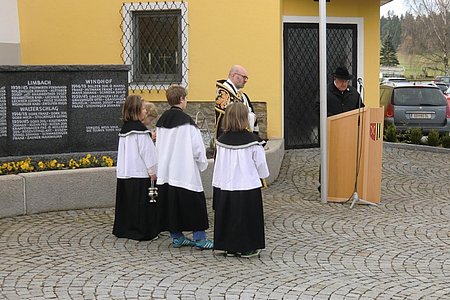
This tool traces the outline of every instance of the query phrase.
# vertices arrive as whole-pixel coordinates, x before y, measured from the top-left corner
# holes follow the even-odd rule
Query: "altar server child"
[[[241,102],[235,102],[226,107],[223,123],[223,133],[218,139],[216,145],[216,156],[213,175],[213,207],[215,211],[214,232],[214,249],[225,251],[226,256],[239,256],[247,258],[259,255],[260,249],[265,248],[264,218],[261,187],[262,187],[261,179],[268,177],[269,173],[262,141],[258,136],[249,131],[248,109]]]
[[[158,177],[157,181],[158,193],[158,201],[164,204],[161,227],[170,232],[173,247],[193,246],[200,250],[213,248],[213,241],[207,239],[205,230],[209,228],[206,203],[200,172],[205,170],[208,165],[204,143],[199,129],[191,117],[183,111],[187,104],[187,92],[183,87],[175,85],[168,88],[166,92],[166,97],[171,108],[161,115],[156,125],[157,138],[156,143],[158,163]],[[185,236],[182,231],[193,231],[192,239]]]
[[[151,133],[152,140],[156,141],[156,132],[154,129],[155,122],[158,116],[158,111],[155,104],[150,102],[144,101],[144,107],[146,110],[146,116],[143,121],[143,123]]]
[[[151,240],[157,237],[160,231],[159,229],[158,210],[159,206],[158,202],[154,203],[149,203],[148,190],[151,184],[151,179],[156,181],[157,167],[157,162],[156,149],[152,141],[148,130],[142,122],[146,115],[146,110],[143,106],[143,99],[137,95],[131,95],[126,98],[122,108],[122,117],[123,125],[119,134],[116,174],[117,178],[116,196],[115,217],[113,229],[113,234],[120,238],[127,238],[135,240]]]

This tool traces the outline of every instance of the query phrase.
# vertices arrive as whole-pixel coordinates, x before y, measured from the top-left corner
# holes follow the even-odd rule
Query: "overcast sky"
[[[408,8],[407,4],[407,0],[393,0],[391,2],[380,7],[380,16],[387,16],[388,11],[390,10],[394,11],[394,14],[398,15],[405,14]]]

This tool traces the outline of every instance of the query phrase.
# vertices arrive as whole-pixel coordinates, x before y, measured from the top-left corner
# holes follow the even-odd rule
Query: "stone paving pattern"
[[[279,178],[264,193],[266,232],[266,248],[259,258],[248,259],[224,256],[217,252],[171,247],[168,233],[163,233],[158,240],[146,242],[118,239],[111,234],[114,214],[113,208],[55,212],[0,219],[0,299],[450,299],[450,152],[440,153],[385,147],[383,153],[382,203],[377,207],[358,205],[350,209],[350,203],[337,203],[321,204],[317,186],[320,155],[318,149],[292,150],[286,152]],[[210,208],[210,220],[213,225],[213,213]],[[208,232],[212,238],[212,227]]]

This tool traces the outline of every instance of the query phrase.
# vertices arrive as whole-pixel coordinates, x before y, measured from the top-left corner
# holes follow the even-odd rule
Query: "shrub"
[[[384,137],[385,141],[390,142],[398,142],[398,140],[395,126],[394,124],[390,124],[386,127],[385,128],[385,135]]]
[[[420,141],[423,135],[422,133],[422,129],[420,128],[412,128],[414,129],[410,129],[409,134],[410,140],[412,144],[420,144]]]
[[[410,134],[408,130],[399,130],[401,131],[397,131],[397,138],[398,142],[404,143],[408,143],[410,140]]]
[[[428,135],[428,145],[431,146],[438,146],[440,143],[440,139],[438,131],[435,129],[431,129]]]
[[[442,144],[443,147],[446,148],[450,148],[450,136],[448,135],[444,136],[443,136],[441,140]]]

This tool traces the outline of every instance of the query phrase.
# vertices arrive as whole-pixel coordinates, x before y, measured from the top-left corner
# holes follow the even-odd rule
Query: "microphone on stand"
[[[362,93],[363,85],[363,80],[360,76],[358,79],[357,77],[357,81],[359,85],[359,91],[360,95]]]
[[[360,154],[362,146],[360,144],[362,140],[361,137],[361,127],[360,123],[361,117],[362,99],[363,85],[363,79],[361,78],[357,78],[357,81],[360,87],[360,91],[358,97],[358,104],[357,127],[357,137],[356,148],[357,146],[356,153],[356,162],[354,187],[354,191],[352,195],[347,201],[351,200],[352,198],[352,202],[350,208],[353,208],[354,206],[357,202],[361,202],[367,204],[372,204],[377,205],[373,203],[359,198],[359,196],[357,190],[357,186],[359,173],[360,163]]]

